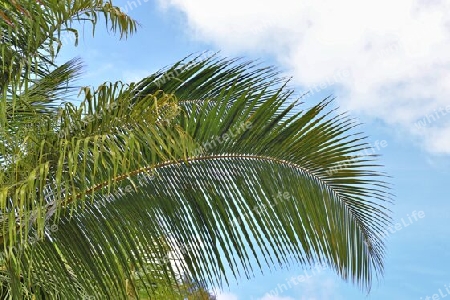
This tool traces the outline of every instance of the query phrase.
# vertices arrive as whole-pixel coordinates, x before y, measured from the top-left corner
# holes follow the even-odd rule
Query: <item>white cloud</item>
[[[352,0],[297,1],[287,0],[210,1],[204,0],[159,0],[164,8],[177,8],[185,14],[190,33],[197,39],[213,43],[228,53],[247,52],[272,54],[294,77],[302,86],[313,86],[324,82],[342,69],[351,73],[332,88],[339,88],[341,106],[356,113],[380,119],[402,131],[407,132],[432,153],[450,154],[450,112],[441,115],[440,119],[420,130],[416,130],[414,123],[441,108],[450,107],[450,19],[450,2],[445,0],[382,0],[373,2]]]
[[[289,297],[284,297],[276,296],[268,294],[264,295],[260,300],[294,300],[293,298]]]
[[[301,296],[300,296],[299,300],[309,300],[330,299],[339,300],[343,298],[339,295],[337,283],[334,279],[328,276],[317,276],[310,279],[302,286]]]
[[[311,278],[306,281],[294,286],[288,291],[282,290],[281,293],[287,293],[291,295],[296,295],[295,299],[304,300],[334,299],[336,300],[341,299],[341,297],[338,292],[338,288],[337,283],[334,279],[328,276],[316,276]],[[259,300],[295,300],[291,297],[278,295],[281,291],[273,290],[261,297]]]
[[[217,300],[238,300],[238,297],[235,295],[231,293],[227,293],[219,292],[217,294]]]

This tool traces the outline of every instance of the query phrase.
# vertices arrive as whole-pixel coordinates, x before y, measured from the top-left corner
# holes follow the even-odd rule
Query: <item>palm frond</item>
[[[297,264],[307,267],[317,263],[328,265],[345,280],[349,280],[368,291],[373,280],[382,274],[385,249],[382,232],[390,221],[388,206],[391,200],[385,174],[381,172],[374,156],[354,157],[370,146],[351,120],[344,114],[337,114],[329,98],[302,110],[282,80],[273,78],[274,70],[234,60],[210,59],[189,63],[178,76],[156,86],[154,81],[163,75],[159,72],[130,87],[103,86],[96,91],[86,90],[86,105],[77,108],[67,105],[61,117],[56,134],[59,138],[49,153],[61,152],[55,157],[41,162],[48,164],[45,182],[24,181],[18,190],[37,199],[31,191],[51,185],[50,202],[32,206],[34,213],[20,218],[26,231],[20,230],[25,238],[33,232],[45,240],[34,245],[22,255],[10,250],[9,255],[18,258],[18,264],[8,269],[11,277],[21,275],[38,286],[48,282],[58,292],[69,282],[75,280],[80,288],[97,297],[124,297],[130,285],[134,287],[143,282],[150,296],[155,290],[151,271],[142,278],[132,278],[132,270],[144,270],[149,263],[152,270],[161,265],[145,259],[148,255],[155,257],[170,250],[178,264],[166,264],[158,278],[170,282],[176,274],[183,274],[205,284],[220,285],[234,277],[249,277],[258,269]],[[20,193],[2,190],[2,203],[11,202],[10,216],[3,229],[4,236],[10,234]],[[43,234],[50,220],[58,225],[58,232]],[[66,299],[76,298],[79,289],[72,288],[63,294]],[[31,278],[26,271],[42,265],[39,275]],[[13,246],[16,241],[10,240],[6,245]],[[57,273],[60,278],[49,282]]]
[[[227,246],[236,251],[241,260],[248,261],[238,253],[244,253],[245,247],[239,248],[239,239],[227,225],[227,219],[237,219],[240,213],[249,213],[247,233],[240,233],[245,237],[266,237],[259,241],[257,246],[265,245],[264,241],[278,237],[267,254],[272,253],[281,261],[287,259],[287,254],[305,253],[296,256],[300,262],[313,263],[317,261],[328,264],[345,279],[351,279],[362,287],[369,289],[373,276],[381,275],[383,268],[384,244],[379,234],[389,221],[389,211],[384,207],[390,200],[387,184],[383,181],[384,174],[372,169],[377,167],[374,156],[368,156],[355,160],[351,158],[369,146],[362,134],[353,131],[356,125],[344,115],[333,116],[333,110],[325,112],[332,100],[327,99],[303,112],[296,109],[296,100],[290,98],[292,92],[282,87],[277,88],[278,80],[266,76],[266,69],[256,67],[250,63],[234,63],[230,61],[209,59],[198,63],[189,63],[177,77],[166,81],[160,88],[175,93],[181,102],[193,99],[205,100],[189,110],[182,124],[198,143],[197,156],[190,158],[191,165],[198,161],[204,163],[204,177],[210,181],[217,182],[217,174],[235,167],[240,171],[231,172],[248,178],[246,187],[236,187],[239,176],[218,176],[232,181],[220,180],[207,191],[203,191],[205,207],[203,211],[211,223],[223,221],[222,234],[230,234],[221,244],[221,251]],[[250,211],[256,206],[272,206],[275,200],[271,196],[281,191],[290,195],[290,205],[270,210],[264,218]],[[187,166],[185,175],[192,180],[200,175]],[[167,177],[166,185],[180,183],[173,174]],[[152,79],[146,79],[140,84],[152,91]],[[187,232],[182,222],[173,232]],[[198,207],[202,197],[197,195],[191,199]],[[207,78],[218,78],[218,84],[208,84]],[[276,248],[287,244],[290,251],[284,252]],[[205,182],[189,188],[194,190],[206,186]],[[328,171],[344,164],[346,168],[339,168],[337,172]],[[250,124],[251,128],[241,130],[243,124]],[[217,211],[223,212],[221,216],[212,216]],[[218,194],[219,187],[227,196]],[[238,201],[245,202],[239,210]],[[257,166],[267,170],[257,172]],[[225,207],[221,211],[218,202]],[[265,232],[266,228],[271,228],[272,232]],[[233,265],[231,258],[226,263]],[[306,227],[310,221],[314,226]],[[252,241],[248,239],[248,243],[252,247]],[[254,167],[249,166],[251,160]],[[211,264],[221,264],[217,261]]]
[[[115,183],[135,174],[152,171],[147,167],[169,160],[184,160],[194,146],[193,141],[179,125],[171,124],[171,119],[177,115],[177,101],[173,96],[160,93],[143,98],[138,102],[131,103],[131,98],[128,92],[122,92],[118,84],[109,86],[103,85],[96,91],[86,90],[85,101],[78,110],[69,104],[59,111],[58,119],[45,119],[20,133],[24,137],[22,142],[16,136],[13,150],[10,154],[21,153],[21,158],[12,160],[0,177],[2,185],[0,202],[4,217],[2,238],[8,236],[14,232],[29,232],[29,224],[38,223],[41,237],[43,233],[44,222],[62,209],[78,201],[83,201],[88,194],[93,193],[105,186],[112,188]],[[17,242],[13,238],[8,244],[12,246]],[[21,243],[27,236],[20,235]],[[15,220],[16,226],[12,225],[10,220]]]
[[[121,37],[125,37],[135,32],[138,25],[138,23],[122,12],[109,1],[99,0],[70,0],[56,1],[52,0],[30,1],[2,0],[0,4],[0,8],[3,12],[0,21],[0,49],[2,53],[0,64],[0,91],[7,90],[12,93],[25,90],[29,80],[35,76],[42,78],[55,67],[54,60],[61,48],[65,34],[75,34],[77,43],[78,31],[72,26],[76,22],[91,22],[94,30],[100,16],[103,16],[109,29],[114,32],[119,32]]]

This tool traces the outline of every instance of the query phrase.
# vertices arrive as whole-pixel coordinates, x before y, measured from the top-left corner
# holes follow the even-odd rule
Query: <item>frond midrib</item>
[[[299,170],[302,174],[310,178],[336,197],[345,208],[346,211],[359,228],[359,232],[363,235],[364,246],[369,248],[369,252],[373,254],[371,250],[373,247],[371,242],[371,238],[367,235],[366,228],[358,218],[354,216],[354,214],[345,200],[346,196],[339,191],[338,191],[323,178],[315,172],[306,167],[300,165],[296,163],[275,157],[265,155],[249,154],[217,154],[213,155],[207,155],[187,158],[186,160],[180,160],[176,161],[172,160],[150,166],[140,168],[130,172],[112,178],[110,183],[118,183],[130,177],[136,176],[140,174],[147,173],[162,168],[173,165],[178,165],[183,163],[187,163],[200,161],[224,159],[240,159],[265,161],[287,166],[291,168]],[[73,199],[78,199],[82,194],[86,195],[91,194],[108,186],[110,182],[106,181],[87,189],[84,193],[80,193],[74,198],[63,201],[62,206],[67,206],[75,200]],[[54,212],[47,217],[51,217]]]

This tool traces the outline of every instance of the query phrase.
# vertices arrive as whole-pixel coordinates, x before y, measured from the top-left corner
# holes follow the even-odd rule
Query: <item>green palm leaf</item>
[[[99,0],[49,0],[27,1],[3,0],[0,3],[0,38],[1,42],[0,49],[2,54],[0,58],[0,91],[8,90],[12,93],[25,90],[29,81],[36,77],[40,78],[44,77],[55,67],[54,60],[60,49],[66,35],[75,34],[75,45],[78,40],[78,31],[73,27],[77,22],[91,22],[94,30],[99,18],[103,15],[109,30],[120,33],[120,37],[126,37],[136,31],[138,23],[122,12],[109,1]]]
[[[79,96],[85,100],[78,106],[72,104],[74,81],[81,73],[81,65],[77,58],[57,67],[54,62],[66,33],[77,35],[73,22],[91,22],[94,28],[102,14],[110,29],[124,37],[135,31],[137,23],[109,2],[100,0],[34,1],[0,1],[0,90],[3,96],[0,105],[0,242],[4,246],[0,256],[1,297],[5,298],[56,299],[103,298],[124,299],[128,298],[179,299],[193,294],[186,282],[209,286],[220,286],[235,278],[252,276],[255,271],[295,265],[308,267],[318,263],[329,266],[341,277],[369,290],[375,278],[382,274],[385,248],[382,233],[390,221],[388,205],[392,199],[385,176],[373,155],[358,155],[371,146],[346,114],[338,114],[329,97],[310,107],[293,98],[287,79],[280,78],[277,71],[254,62],[221,58],[214,54],[191,56],[136,83],[125,85],[118,83],[105,84],[95,89],[83,87]]]
[[[72,192],[55,192],[47,206],[34,206],[41,218],[28,234],[45,227],[47,220],[59,220],[57,232],[45,232],[44,239],[23,252],[18,266],[10,269],[17,282],[30,281],[35,285],[62,292],[63,298],[76,298],[81,290],[96,297],[127,297],[132,286],[132,295],[138,295],[137,286],[143,286],[151,296],[162,284],[154,285],[162,280],[172,286],[178,273],[209,285],[220,285],[233,277],[250,277],[256,270],[299,263],[306,267],[318,263],[330,266],[344,279],[352,281],[364,289],[369,289],[374,278],[383,273],[384,244],[381,233],[390,220],[386,205],[391,199],[382,173],[378,172],[375,157],[353,157],[369,146],[362,135],[354,130],[355,124],[344,114],[338,115],[329,107],[333,101],[328,98],[302,112],[281,79],[273,79],[274,69],[261,68],[254,64],[214,58],[191,61],[178,72],[177,78],[158,73],[124,89],[110,86],[86,94],[85,110],[67,107],[62,115],[58,136],[60,142],[70,140],[65,154],[60,156],[56,171],[61,164],[67,166],[48,178],[57,187],[66,181],[65,189]],[[31,266],[41,266],[38,276],[16,271],[36,268]],[[134,270],[153,270],[142,277],[133,276]],[[83,118],[97,115],[103,111],[103,117],[83,123]],[[68,282],[76,280],[78,288],[64,289]],[[92,137],[107,135],[107,139],[85,142]],[[172,253],[164,265],[160,263],[166,252]],[[167,80],[154,84],[158,77],[166,76]],[[56,143],[52,151],[57,151],[63,145]],[[177,114],[169,113],[178,110],[177,106],[185,108]],[[85,125],[68,127],[77,122]],[[74,157],[80,167],[74,168]],[[140,114],[144,107],[152,107]]]

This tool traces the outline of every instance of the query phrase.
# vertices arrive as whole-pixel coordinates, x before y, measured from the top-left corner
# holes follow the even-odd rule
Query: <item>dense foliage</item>
[[[146,299],[214,298],[205,289],[221,286],[233,277],[250,277],[255,270],[296,263],[306,267],[319,263],[328,266],[343,278],[369,290],[374,277],[382,274],[384,249],[382,233],[390,219],[386,205],[391,199],[374,157],[354,155],[369,147],[363,135],[354,130],[356,124],[344,114],[338,114],[330,108],[332,100],[326,99],[308,107],[292,97],[292,92],[273,68],[265,68],[255,63],[204,55],[189,57],[136,83],[125,85],[115,83],[83,88],[79,96],[83,101],[78,107],[68,101],[77,91],[73,83],[81,74],[82,66],[77,58],[60,65],[54,64],[65,34],[78,35],[75,22],[90,22],[94,29],[99,19],[104,19],[109,29],[124,38],[135,32],[138,24],[107,0],[0,0],[0,92],[0,270],[2,297],[38,299]]]

